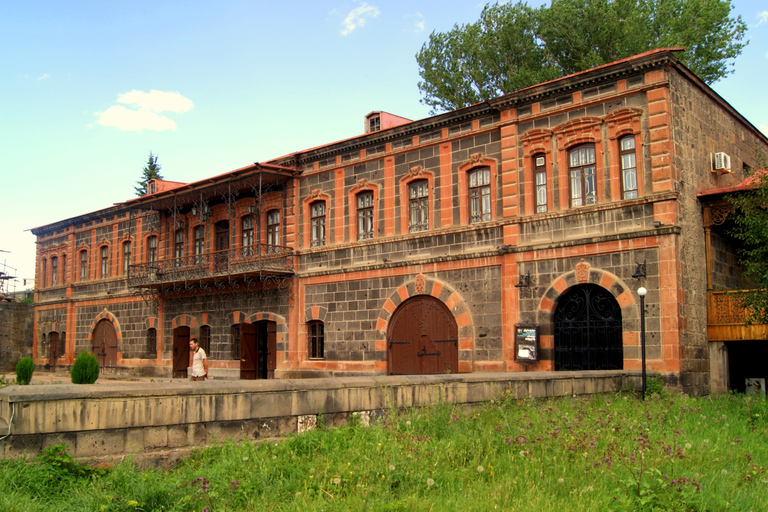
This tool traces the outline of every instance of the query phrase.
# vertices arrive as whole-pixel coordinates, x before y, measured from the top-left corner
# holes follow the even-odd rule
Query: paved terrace
[[[446,402],[468,404],[498,399],[505,391],[517,398],[567,396],[614,392],[640,386],[640,373],[636,371],[594,371],[585,372],[472,373],[468,374],[391,376],[243,381],[219,380],[196,382],[168,379],[100,380],[92,385],[71,385],[66,375],[36,373],[31,385],[0,388],[0,458],[34,456],[52,444],[65,443],[76,458],[89,461],[118,460],[130,454],[141,467],[171,467],[193,448],[229,439],[254,440],[284,436],[314,428],[320,413],[327,425],[340,426],[356,420],[364,424],[382,417],[388,410]]]

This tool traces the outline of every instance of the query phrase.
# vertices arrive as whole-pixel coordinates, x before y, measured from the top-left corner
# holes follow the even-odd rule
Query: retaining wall
[[[283,436],[314,428],[320,413],[328,426],[346,425],[355,414],[364,423],[394,408],[422,406],[443,401],[468,404],[498,399],[506,390],[515,398],[565,396],[615,392],[640,385],[639,371],[597,371],[593,372],[552,372],[463,374],[416,376],[398,376],[242,381],[103,383],[91,385],[59,384],[32,386],[11,386],[0,390],[0,457],[7,458],[37,455],[43,448],[63,442],[76,458],[94,461],[119,459],[130,454],[139,465],[169,467],[193,448],[233,438],[253,440]]]

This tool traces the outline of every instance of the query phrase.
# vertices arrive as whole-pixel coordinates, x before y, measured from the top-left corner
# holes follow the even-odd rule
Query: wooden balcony
[[[715,291],[708,293],[708,337],[710,341],[755,340],[761,340],[768,339],[768,325],[762,324],[745,325],[748,311],[740,302],[745,291]]]
[[[278,279],[293,276],[293,251],[287,247],[270,245],[258,245],[250,247],[246,247],[206,253],[146,263],[131,265],[129,271],[129,285],[133,287],[152,288],[166,288],[188,283],[200,283],[240,280]]]

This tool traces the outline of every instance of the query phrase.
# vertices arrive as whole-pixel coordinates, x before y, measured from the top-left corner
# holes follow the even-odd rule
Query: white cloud
[[[49,78],[49,75],[46,73],[44,73],[36,79],[39,81],[44,80]]]
[[[149,92],[134,90],[127,93],[118,94],[117,102],[130,106],[131,108],[120,105],[114,105],[102,112],[97,112],[98,123],[104,126],[113,127],[126,131],[140,131],[144,130],[163,131],[169,130],[176,131],[176,122],[158,113],[163,112],[169,112],[182,113],[188,111],[194,107],[193,101],[176,92],[168,92],[153,90]]]
[[[756,26],[759,26],[765,23],[768,23],[768,11],[763,11],[759,13],[758,14],[758,22]]]
[[[364,3],[351,11],[343,21],[342,23],[344,27],[341,32],[341,35],[348,35],[357,28],[362,28],[366,23],[368,18],[375,18],[381,13],[377,7],[371,6],[366,3]]]

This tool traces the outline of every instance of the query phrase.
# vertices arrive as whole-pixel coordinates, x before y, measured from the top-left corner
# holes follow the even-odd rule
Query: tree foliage
[[[422,102],[434,108],[433,112],[458,108],[565,75],[608,63],[656,48],[681,46],[685,48],[680,60],[706,82],[712,83],[732,72],[732,60],[739,55],[745,45],[746,25],[739,16],[730,17],[732,6],[730,0],[552,0],[551,5],[533,9],[524,2],[486,5],[476,23],[455,26],[447,32],[433,32],[416,57],[420,67]]]
[[[747,321],[751,323],[768,324],[768,172],[764,171],[754,175],[756,186],[748,191],[728,198],[735,210],[732,215],[735,225],[732,233],[742,244],[740,251],[740,259],[746,274],[754,282],[755,286],[743,299],[742,304],[747,307],[750,313]]]
[[[161,166],[157,163],[158,157],[150,151],[147,162],[142,170],[142,179],[137,182],[137,186],[135,187],[136,195],[141,196],[147,194],[147,185],[150,180],[155,179],[163,179],[159,172],[161,170]]]

